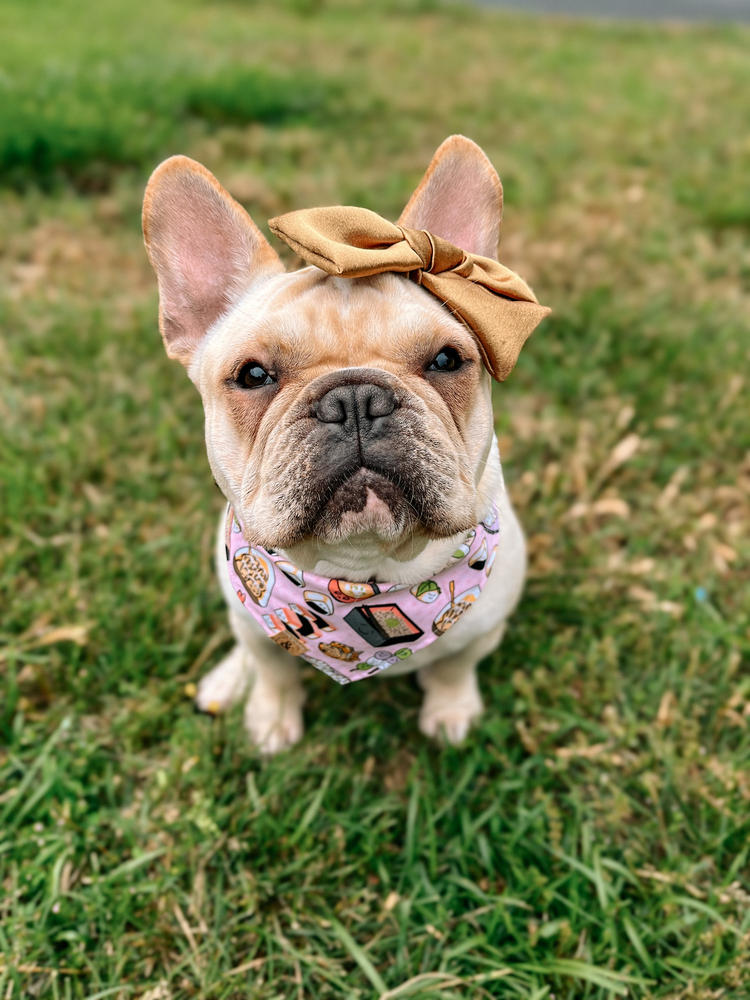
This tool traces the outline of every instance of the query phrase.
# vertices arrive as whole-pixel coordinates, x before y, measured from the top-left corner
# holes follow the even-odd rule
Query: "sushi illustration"
[[[304,608],[294,602],[285,607],[276,608],[271,616],[264,616],[264,619],[270,617],[273,628],[283,628],[303,639],[308,637],[323,638],[323,631],[333,631],[328,622],[309,608]]]
[[[455,588],[454,580],[449,583],[450,601],[448,605],[444,606],[433,622],[432,628],[437,637],[447,632],[463,614],[467,611],[480,595],[481,591],[478,586],[469,589],[456,596],[454,592]]]
[[[275,575],[272,563],[261,551],[252,547],[245,546],[236,550],[233,561],[235,572],[242,582],[248,594],[257,605],[265,607],[268,603],[275,580]]]
[[[322,615],[330,615],[334,613],[334,606],[331,597],[319,591],[305,590],[303,595],[306,602],[313,610]]]
[[[285,560],[279,560],[275,563],[278,568],[284,575],[288,579],[297,586],[304,586],[304,577],[302,572],[299,568],[289,561]]]
[[[428,604],[434,602],[441,592],[440,588],[434,580],[426,580],[417,584],[410,589],[411,594],[421,601]]]
[[[332,580],[329,584],[328,588],[332,596],[337,600],[343,603],[350,603],[362,600],[376,595],[380,593],[378,586],[373,582],[367,582],[361,583],[342,580]]]
[[[482,542],[478,549],[470,557],[468,561],[469,567],[477,571],[481,571],[486,565],[488,557],[488,550],[486,538],[482,540]]]
[[[360,652],[345,644],[337,641],[330,642],[319,642],[318,647],[322,653],[335,659],[341,660],[345,662],[357,662],[360,656]]]

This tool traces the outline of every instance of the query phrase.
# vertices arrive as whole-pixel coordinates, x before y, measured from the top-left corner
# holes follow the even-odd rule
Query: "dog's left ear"
[[[285,270],[280,259],[242,207],[224,190],[216,179],[203,165],[183,156],[174,156],[162,163],[152,174],[145,193],[143,211],[143,230],[147,252],[157,275],[160,301],[159,314],[160,328],[168,355],[188,366],[197,346],[207,331],[252,283],[258,279]]]
[[[495,258],[498,248],[503,201],[502,185],[496,171],[480,147],[469,139],[461,135],[452,135],[445,140],[436,151],[422,179],[399,219],[399,224],[412,229],[428,230],[470,253]]]

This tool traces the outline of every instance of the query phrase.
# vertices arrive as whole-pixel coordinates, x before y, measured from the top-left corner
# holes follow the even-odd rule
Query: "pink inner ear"
[[[195,344],[228,306],[241,278],[237,265],[237,257],[245,257],[246,278],[249,282],[250,261],[246,246],[246,238],[229,212],[205,203],[199,197],[181,204],[165,201],[162,216],[154,227],[153,255],[158,271],[164,335],[170,352],[179,356]]]
[[[493,223],[491,215],[493,207],[479,204],[484,194],[481,189],[464,187],[452,189],[442,201],[426,213],[424,228],[448,240],[457,246],[471,253],[495,257],[499,240],[499,220]]]
[[[144,233],[149,254],[159,281],[161,326],[168,353],[186,363],[200,339],[231,303],[259,274],[283,270],[280,260],[245,212],[221,187],[213,176],[201,165],[182,157],[175,157],[158,167],[148,185],[144,205]]]
[[[439,148],[422,181],[403,213],[399,221],[410,228],[427,229],[471,253],[492,257],[496,256],[499,239],[502,210],[502,188],[494,168],[479,147],[464,137],[455,136],[449,139]]]
[[[175,301],[182,306],[216,316],[227,307],[233,292],[242,279],[242,262],[236,258],[244,258],[245,278],[249,281],[250,257],[244,246],[243,236],[229,220],[214,219],[197,211],[195,216],[183,215],[177,220],[169,248],[172,263],[166,273],[165,292],[169,289]]]

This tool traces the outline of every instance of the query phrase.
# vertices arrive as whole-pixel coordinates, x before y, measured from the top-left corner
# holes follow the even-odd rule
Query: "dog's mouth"
[[[357,533],[372,532],[383,537],[392,537],[403,532],[416,518],[416,512],[403,484],[389,471],[361,466],[338,475],[324,496],[311,526],[312,533],[328,540],[340,539]]]
[[[284,465],[277,463],[266,479],[262,503],[270,507],[274,530],[268,530],[268,519],[258,515],[257,543],[283,550],[307,542],[337,544],[357,536],[374,536],[391,546],[411,537],[446,538],[473,524],[473,499],[461,490],[460,459],[443,446],[417,418],[405,411],[397,428],[361,445],[355,435],[340,441],[321,425],[311,429],[301,421],[292,424],[288,438],[283,441]],[[251,508],[246,515],[246,523],[255,526]]]

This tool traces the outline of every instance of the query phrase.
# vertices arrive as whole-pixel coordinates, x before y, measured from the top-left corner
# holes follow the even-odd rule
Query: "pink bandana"
[[[334,580],[300,569],[275,551],[248,545],[230,506],[226,523],[226,556],[230,581],[240,601],[273,641],[292,654],[301,657],[342,685],[374,675],[436,641],[475,603],[493,566],[500,523],[496,508],[470,532],[454,552],[450,564],[434,576],[415,585]]]

